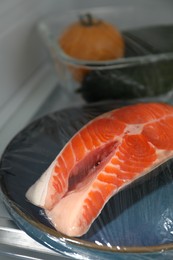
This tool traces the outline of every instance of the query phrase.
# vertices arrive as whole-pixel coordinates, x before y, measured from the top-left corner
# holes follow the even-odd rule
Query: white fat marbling
[[[28,190],[26,194],[26,198],[32,203],[37,206],[42,207],[44,207],[46,197],[48,186],[52,171],[55,165],[55,159],[50,166],[48,168],[41,176]]]

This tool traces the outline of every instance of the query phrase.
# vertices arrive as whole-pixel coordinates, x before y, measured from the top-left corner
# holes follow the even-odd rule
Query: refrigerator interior
[[[6,146],[14,136],[30,122],[48,113],[68,107],[81,105],[86,103],[79,95],[67,93],[58,83],[58,78],[51,63],[39,36],[36,27],[37,22],[42,18],[50,14],[56,10],[57,14],[61,14],[67,10],[85,8],[90,8],[93,6],[107,6],[111,5],[119,7],[133,8],[137,6],[140,10],[132,20],[127,20],[123,17],[124,26],[131,25],[131,27],[155,24],[155,17],[159,17],[158,23],[162,24],[173,23],[172,9],[173,11],[173,2],[170,0],[130,0],[110,0],[106,1],[98,0],[93,1],[65,0],[32,0],[28,1],[24,0],[0,0],[0,77],[1,81],[0,86],[0,153],[2,154]],[[19,230],[7,212],[0,197],[0,259],[14,259],[15,256],[18,259],[64,259],[66,258],[40,245],[27,235],[21,230]],[[140,21],[137,25],[135,21]]]

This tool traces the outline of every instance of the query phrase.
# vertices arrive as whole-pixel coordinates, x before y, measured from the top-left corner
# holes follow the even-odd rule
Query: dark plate
[[[87,234],[80,238],[70,238],[61,234],[54,229],[46,218],[42,209],[33,205],[26,200],[25,195],[27,190],[38,178],[50,164],[57,154],[73,134],[84,125],[88,121],[101,113],[112,109],[121,106],[122,102],[115,101],[106,103],[64,110],[50,114],[33,122],[18,134],[10,143],[6,149],[1,159],[0,170],[2,194],[6,207],[17,225],[37,241],[46,246],[65,255],[78,259],[116,259],[126,259],[127,255],[129,259],[133,259],[139,254],[147,259],[154,258],[159,259],[165,251],[167,256],[172,256],[173,242],[173,166],[171,160],[150,173],[147,177],[142,179],[120,192],[109,201],[104,208],[101,214],[93,224]]]

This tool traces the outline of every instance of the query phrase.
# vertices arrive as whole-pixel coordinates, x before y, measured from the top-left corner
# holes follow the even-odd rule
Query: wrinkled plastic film
[[[68,88],[69,92],[73,92],[77,91],[87,102],[95,102],[103,100],[117,99],[142,98],[155,98],[160,99],[160,96],[166,95],[166,99],[172,100],[172,87],[173,89],[172,71],[173,49],[172,24],[168,24],[151,26],[146,26],[138,28],[130,28],[122,29],[121,31],[125,44],[125,54],[124,58],[112,61],[94,63],[87,61],[83,61],[82,66],[79,60],[66,60],[65,62],[61,56],[61,52],[55,43],[55,38],[54,29],[57,25],[51,21],[51,19],[45,22],[46,31],[39,29],[42,35],[47,46],[56,69],[59,79],[61,79],[61,84],[64,88]],[[106,18],[113,21],[116,17],[116,12],[113,10],[109,10]],[[73,74],[80,74],[80,73],[84,74],[81,80],[76,80]],[[102,15],[104,18],[104,12],[96,15]]]
[[[110,66],[108,65],[104,67],[90,68],[90,70],[82,82],[79,91],[85,100],[89,102],[94,102],[107,99],[118,99],[151,98],[162,99],[164,95],[166,100],[171,100],[172,96],[173,82],[172,74],[173,57],[172,53],[173,49],[172,46],[173,40],[171,30],[172,32],[172,25],[165,26],[152,26],[129,30],[122,33],[125,41],[125,56],[124,63],[120,60],[117,64]]]
[[[83,236],[79,238],[68,238],[54,229],[50,222],[46,217],[43,210],[33,205],[26,200],[25,194],[27,190],[39,177],[49,165],[66,143],[83,125],[96,116],[102,113],[128,104],[128,102],[109,102],[79,108],[74,108],[65,110],[48,115],[32,123],[17,135],[10,143],[2,156],[0,173],[2,177],[2,186],[4,201],[11,215],[15,221],[22,229],[39,242],[67,256],[78,259],[116,259],[126,259],[127,256],[132,259],[156,259],[173,256],[173,205],[172,200],[173,178],[172,172],[173,164],[172,159],[164,163],[155,169],[146,176],[133,183],[111,198],[106,204],[101,213],[91,226],[88,232]]]

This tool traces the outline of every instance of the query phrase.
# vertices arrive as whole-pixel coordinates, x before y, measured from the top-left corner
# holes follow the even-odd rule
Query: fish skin
[[[100,213],[107,201],[120,190],[132,182],[148,173],[159,165],[173,157],[173,107],[167,104],[161,103],[141,103],[128,106],[105,113],[92,120],[88,123],[72,137],[38,181],[27,191],[26,196],[30,202],[45,209],[46,214],[56,229],[61,232],[69,236],[81,236],[87,232],[93,222]],[[86,173],[88,178],[83,178]]]

